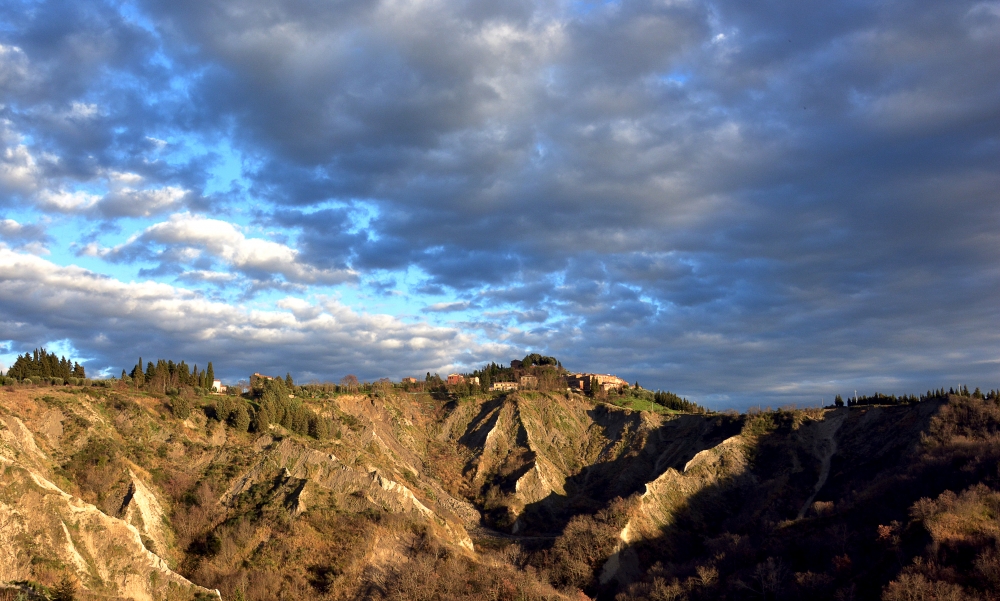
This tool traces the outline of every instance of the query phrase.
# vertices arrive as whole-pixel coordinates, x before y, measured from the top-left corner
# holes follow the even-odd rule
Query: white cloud
[[[66,213],[82,213],[94,208],[101,199],[99,195],[92,194],[82,190],[72,191],[56,191],[44,190],[37,195],[37,203],[42,210]]]
[[[290,311],[298,319],[304,321],[317,318],[322,312],[322,307],[313,304],[304,299],[293,297],[287,297],[278,301],[276,305],[280,308]]]
[[[298,251],[286,245],[259,238],[248,238],[234,225],[229,222],[182,213],[172,215],[168,221],[154,224],[122,245],[102,252],[103,256],[113,260],[129,260],[140,257],[162,258],[189,263],[207,256],[245,274],[255,280],[268,281],[279,275],[291,284],[335,284],[356,279],[356,273],[350,269],[321,269],[300,261]],[[159,245],[167,249],[157,253],[151,249]]]
[[[73,102],[71,105],[69,110],[65,112],[65,118],[79,120],[84,120],[93,118],[99,115],[99,107],[95,104],[89,103]]]
[[[0,189],[5,189],[24,194],[29,193],[37,189],[40,170],[35,158],[26,146],[22,142],[21,136],[13,130],[11,121],[4,119],[0,119]],[[0,88],[4,84],[0,80]]]
[[[11,219],[0,219],[0,240],[14,248],[20,249],[36,255],[46,255],[51,254],[45,244],[49,239],[44,227],[38,223],[28,224],[23,224]]]
[[[136,185],[142,182],[145,179],[140,175],[135,173],[129,172],[115,171],[113,170],[108,172],[108,180],[114,184],[131,185]]]
[[[102,215],[112,218],[121,217],[148,217],[180,208],[189,192],[179,187],[170,186],[157,189],[140,190],[127,186],[113,191],[101,200],[97,208]]]
[[[44,212],[78,215],[90,218],[107,219],[149,217],[181,209],[191,192],[179,186],[152,187],[145,184],[145,178],[136,173],[111,169],[99,172],[97,180],[65,181],[52,175],[51,168],[60,164],[60,158],[51,154],[34,152],[30,145],[24,143],[25,138],[8,119],[0,119],[0,191],[6,191],[22,196]],[[61,114],[61,119],[86,120],[98,116],[98,107],[92,104],[73,103],[70,109]],[[75,186],[89,185],[87,190]],[[0,44],[0,60],[4,48]],[[2,73],[0,73],[0,87],[2,87]],[[103,187],[99,182],[105,179]]]
[[[392,316],[359,313],[331,298],[316,304],[293,298],[280,301],[277,309],[255,309],[207,299],[189,290],[151,281],[124,283],[75,266],[63,267],[41,258],[0,248],[0,321],[7,337],[28,347],[37,340],[69,338],[84,355],[96,357],[97,366],[125,367],[138,353],[195,361],[214,360],[217,373],[238,375],[256,370],[308,374],[323,378],[335,378],[349,372],[370,378],[414,372],[444,370],[454,365],[455,357],[485,358],[503,350],[497,345],[481,345],[471,336],[453,328],[406,323]]]
[[[9,236],[17,236],[23,231],[24,227],[16,221],[11,219],[0,220],[0,236],[6,237]]]
[[[108,191],[102,195],[83,190],[43,189],[35,195],[36,205],[42,210],[67,214],[77,214],[93,218],[115,219],[126,217],[137,218],[148,217],[180,209],[190,193],[185,189],[175,186],[141,189],[144,179],[141,175],[129,172],[111,171],[106,174]]]

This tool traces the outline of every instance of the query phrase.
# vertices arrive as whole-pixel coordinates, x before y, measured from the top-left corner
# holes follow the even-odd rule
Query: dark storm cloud
[[[246,236],[233,232],[225,243],[193,234],[192,223],[173,223],[104,255],[109,259],[146,262],[195,282],[226,277],[212,268],[221,264],[258,282],[325,283],[359,278],[386,294],[390,272],[413,269],[423,277],[411,290],[445,297],[434,307],[480,307],[488,313],[478,325],[489,339],[558,355],[566,365],[610,371],[693,394],[791,399],[852,386],[930,387],[954,377],[988,384],[997,378],[998,340],[984,324],[998,323],[1000,218],[1000,3],[980,2],[622,2],[590,5],[546,3],[156,1],[142,3],[142,28],[109,5],[44,3],[32,12],[17,3],[4,6],[0,71],[4,108],[0,182],[7,205],[67,180],[94,181],[112,170],[140,175],[144,191],[175,189],[188,195],[178,205],[201,211],[238,200],[202,194],[209,169],[200,148],[183,160],[163,160],[149,138],[232,136],[259,225],[286,231],[290,242],[249,252]],[[102,218],[126,216],[140,204],[119,201]],[[52,212],[81,198],[53,196]]]

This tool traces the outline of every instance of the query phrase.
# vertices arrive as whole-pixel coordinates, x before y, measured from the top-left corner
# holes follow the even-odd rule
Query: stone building
[[[590,393],[591,389],[592,383],[596,382],[599,387],[605,391],[616,389],[627,389],[631,387],[628,382],[614,375],[610,374],[577,373],[567,377],[567,386],[572,389]]]

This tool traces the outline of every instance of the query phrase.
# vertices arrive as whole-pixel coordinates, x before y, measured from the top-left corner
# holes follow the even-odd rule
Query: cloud
[[[70,213],[85,213],[96,207],[101,199],[100,196],[83,191],[55,191],[43,190],[38,196],[38,202],[41,208],[49,212]]]
[[[151,217],[179,209],[191,198],[191,192],[175,186],[141,189],[133,187],[144,183],[144,177],[135,173],[111,171],[105,179],[108,183],[108,192],[102,195],[84,190],[68,191],[64,189],[41,189],[35,196],[35,204],[46,212],[84,216],[91,219],[115,220],[122,218],[136,218]]]
[[[36,255],[50,254],[46,246],[53,240],[47,233],[45,227],[39,223],[22,224],[12,219],[0,219],[0,239],[14,249],[21,249]]]
[[[14,130],[13,125],[9,119],[0,119],[0,165],[0,192],[5,196],[15,194],[29,194],[37,188],[40,175],[40,168],[29,148],[23,143],[21,137]]]
[[[16,46],[0,44],[0,87],[7,89],[12,89],[16,87],[22,86],[29,77],[29,70],[27,66],[27,59],[22,49]]]
[[[111,172],[108,179],[111,183],[110,192],[95,205],[96,213],[106,219],[151,217],[180,209],[191,195],[191,191],[175,186],[168,186],[150,189],[138,189],[134,186],[142,185],[145,178],[139,174],[126,172]]]
[[[248,238],[235,226],[228,222],[184,213],[172,215],[168,221],[154,224],[122,245],[98,251],[99,256],[116,262],[157,261],[163,269],[175,268],[185,265],[196,266],[205,261],[218,262],[260,284],[275,283],[279,277],[289,284],[306,284],[329,285],[356,280],[356,274],[350,270],[321,269],[300,261],[298,251],[286,245],[259,238]]]
[[[992,379],[973,349],[989,355],[997,346],[987,327],[999,317],[988,301],[998,293],[996,232],[1000,224],[1000,110],[997,3],[976,0],[857,3],[634,2],[591,5],[543,2],[259,2],[150,0],[123,13],[111,4],[42,2],[30,11],[17,3],[0,6],[0,120],[0,205],[33,211],[27,219],[98,220],[102,229],[79,241],[82,254],[152,266],[142,272],[165,281],[226,282],[216,290],[273,287],[308,298],[312,287],[362,282],[366,291],[399,292],[400,312],[447,318],[454,308],[483,309],[473,325],[488,339],[523,348],[548,349],[568,363],[635,374],[647,384],[735,398],[759,393],[777,399],[824,393],[847,382],[900,386],[939,386],[934,378]],[[238,182],[225,194],[207,192],[215,168],[225,162]],[[114,227],[141,227],[125,245],[106,241]],[[269,233],[266,240],[230,224],[249,222]]]
[[[432,313],[444,313],[462,311],[468,310],[473,305],[467,301],[461,301],[459,302],[452,302],[436,303],[428,306],[422,309],[423,312]]]
[[[110,367],[113,371],[133,365],[137,356],[173,358],[203,365],[213,360],[216,373],[233,380],[257,371],[280,373],[290,371],[301,380],[316,378],[335,380],[347,372],[368,379],[450,369],[461,357],[471,360],[507,350],[501,345],[483,344],[456,329],[407,323],[388,315],[358,313],[331,299],[321,299],[311,305],[300,299],[286,299],[275,309],[254,309],[205,299],[194,292],[155,282],[123,283],[77,267],[62,267],[40,258],[0,248],[0,320],[6,337],[25,349],[47,340],[69,338],[82,355],[94,358],[87,363],[88,370]]]

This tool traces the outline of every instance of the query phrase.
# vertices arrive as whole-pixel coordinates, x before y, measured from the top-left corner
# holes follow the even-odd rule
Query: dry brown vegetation
[[[540,392],[494,399],[407,395],[385,386],[370,394],[324,397],[321,388],[309,390],[308,411],[327,420],[337,432],[327,440],[274,425],[265,432],[248,432],[241,420],[216,420],[217,398],[190,396],[186,421],[174,415],[176,399],[127,391],[17,388],[0,392],[0,412],[22,418],[49,459],[53,481],[111,516],[121,517],[134,472],[157,494],[170,535],[163,556],[184,576],[231,599],[537,600],[594,598],[639,601],[722,599],[997,599],[1000,580],[1000,408],[994,400],[954,396],[943,402],[845,409],[825,485],[811,498],[821,468],[817,453],[818,426],[832,414],[819,410],[760,411],[745,415],[672,417],[637,413],[579,398]],[[683,470],[697,453],[717,448],[731,436],[745,461],[743,468],[710,463],[696,488],[670,491],[667,518],[655,534],[624,542],[621,532],[649,508],[640,501],[649,484],[672,469],[678,482],[697,481]],[[32,579],[52,587],[68,572],[66,561],[53,559],[32,565]],[[463,544],[462,520],[480,512],[484,526],[508,530],[518,524],[518,536],[477,530],[479,523],[465,522],[475,538],[475,551]],[[624,566],[614,578],[601,579],[612,556]],[[402,485],[430,514],[418,509],[400,492]]]

